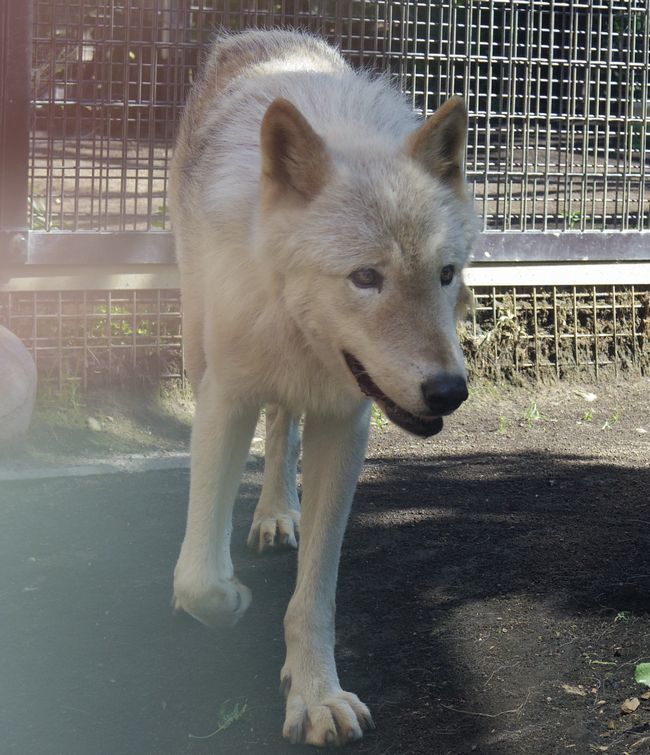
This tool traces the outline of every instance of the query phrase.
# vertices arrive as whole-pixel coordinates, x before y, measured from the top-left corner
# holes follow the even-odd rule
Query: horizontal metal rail
[[[10,250],[5,262],[10,264],[43,265],[107,265],[114,266],[125,265],[170,264],[174,263],[173,238],[171,233],[162,231],[75,232],[55,231],[50,232],[30,231],[7,237],[2,247]],[[484,263],[617,262],[650,261],[650,232],[569,232],[558,233],[490,232],[481,236],[474,254],[474,261]]]
[[[11,264],[40,265],[120,265],[169,264],[174,262],[173,237],[170,232],[156,231],[131,231],[108,232],[86,231],[30,231],[25,233],[15,234],[0,247],[10,250],[9,255],[5,261]]]
[[[128,290],[134,291],[171,290],[180,288],[180,279],[177,267],[173,264],[143,264],[139,265],[94,266],[80,265],[41,266],[33,265],[4,268],[0,276],[0,292],[46,292]],[[650,286],[650,262],[635,262],[605,263],[508,263],[498,264],[477,262],[469,266],[464,273],[465,282],[472,288],[487,287],[579,286]]]
[[[650,232],[580,232],[565,231],[559,232],[541,233],[537,232],[483,233],[474,254],[474,260],[482,262],[586,262],[641,261],[650,260]]]

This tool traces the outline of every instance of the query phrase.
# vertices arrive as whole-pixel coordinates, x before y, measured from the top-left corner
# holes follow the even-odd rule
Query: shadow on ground
[[[28,436],[21,451],[23,456],[61,463],[74,464],[87,457],[121,454],[185,450],[189,441],[192,407],[188,392],[177,386],[162,387],[151,385],[145,385],[129,390],[101,389],[97,388],[78,395],[74,391],[67,396],[43,390],[38,398]]]
[[[634,663],[650,659],[650,559],[648,546],[650,470],[599,462],[582,456],[531,452],[510,455],[450,454],[417,460],[396,457],[368,461],[344,546],[338,592],[338,660],[342,683],[370,704],[378,729],[350,749],[359,753],[588,753],[594,745],[617,752],[650,734],[650,702],[626,718],[619,713],[622,700],[641,691],[633,680]],[[277,689],[284,650],[280,626],[295,574],[294,553],[261,558],[245,550],[244,542],[261,480],[259,470],[246,474],[236,517],[234,557],[241,579],[253,589],[254,600],[247,616],[234,632],[214,632],[170,611],[171,573],[182,535],[189,473],[179,470],[139,474],[3,483],[0,492],[0,590],[2,601],[0,720],[4,753],[299,753],[311,750],[286,746],[280,736],[284,708]],[[235,705],[246,706],[245,716],[205,741],[187,737],[209,734]]]

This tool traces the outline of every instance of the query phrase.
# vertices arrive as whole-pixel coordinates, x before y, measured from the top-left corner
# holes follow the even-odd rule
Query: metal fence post
[[[24,262],[27,256],[28,230],[29,133],[30,129],[32,22],[32,0],[5,0],[0,7],[0,263],[11,264]]]

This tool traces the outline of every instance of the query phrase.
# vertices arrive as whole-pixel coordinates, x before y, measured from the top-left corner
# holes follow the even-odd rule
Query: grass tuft
[[[230,701],[226,700],[220,707],[219,711],[217,729],[206,735],[200,735],[188,734],[189,739],[202,740],[206,740],[211,738],[223,731],[229,728],[234,724],[244,718],[248,710],[248,706],[246,702],[229,705]]]

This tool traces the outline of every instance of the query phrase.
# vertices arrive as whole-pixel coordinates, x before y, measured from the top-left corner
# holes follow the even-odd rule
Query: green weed
[[[615,410],[605,421],[601,428],[603,430],[607,429],[612,427],[618,423],[620,419],[620,415],[618,411],[619,410]]]
[[[536,401],[533,400],[528,407],[524,413],[523,419],[529,427],[532,427],[534,423],[541,420],[541,414],[537,406]]]
[[[68,411],[75,413],[83,411],[83,396],[80,381],[65,378],[60,387],[47,383],[39,384],[37,396],[37,407],[47,414],[51,412],[58,413]]]
[[[219,710],[217,728],[209,734],[200,736],[191,734],[188,735],[190,739],[205,740],[210,738],[225,730],[244,717],[248,709],[247,703],[236,703],[230,707],[228,699],[221,706]]]
[[[389,422],[383,413],[381,409],[377,404],[373,403],[371,411],[371,426],[375,429],[382,431],[386,431],[388,427]]]
[[[571,230],[575,229],[579,225],[582,218],[582,214],[577,211],[572,211],[565,215],[558,216],[566,221],[566,227]]]
[[[150,222],[151,227],[156,228],[164,229],[166,227],[167,215],[167,207],[164,203],[161,205],[159,205],[154,216],[152,218]]]
[[[643,684],[650,687],[650,663],[647,662],[643,663],[639,663],[635,668],[635,681],[640,684]]]
[[[46,230],[48,227],[47,220],[47,206],[44,199],[33,195],[29,200],[29,210],[31,214],[31,227],[35,230]]]
[[[95,314],[107,316],[96,320],[92,329],[92,336],[98,338],[108,337],[110,324],[110,337],[115,338],[129,338],[135,335],[142,336],[156,336],[156,322],[152,319],[135,318],[131,309],[120,305],[112,305],[100,304],[95,307]]]

